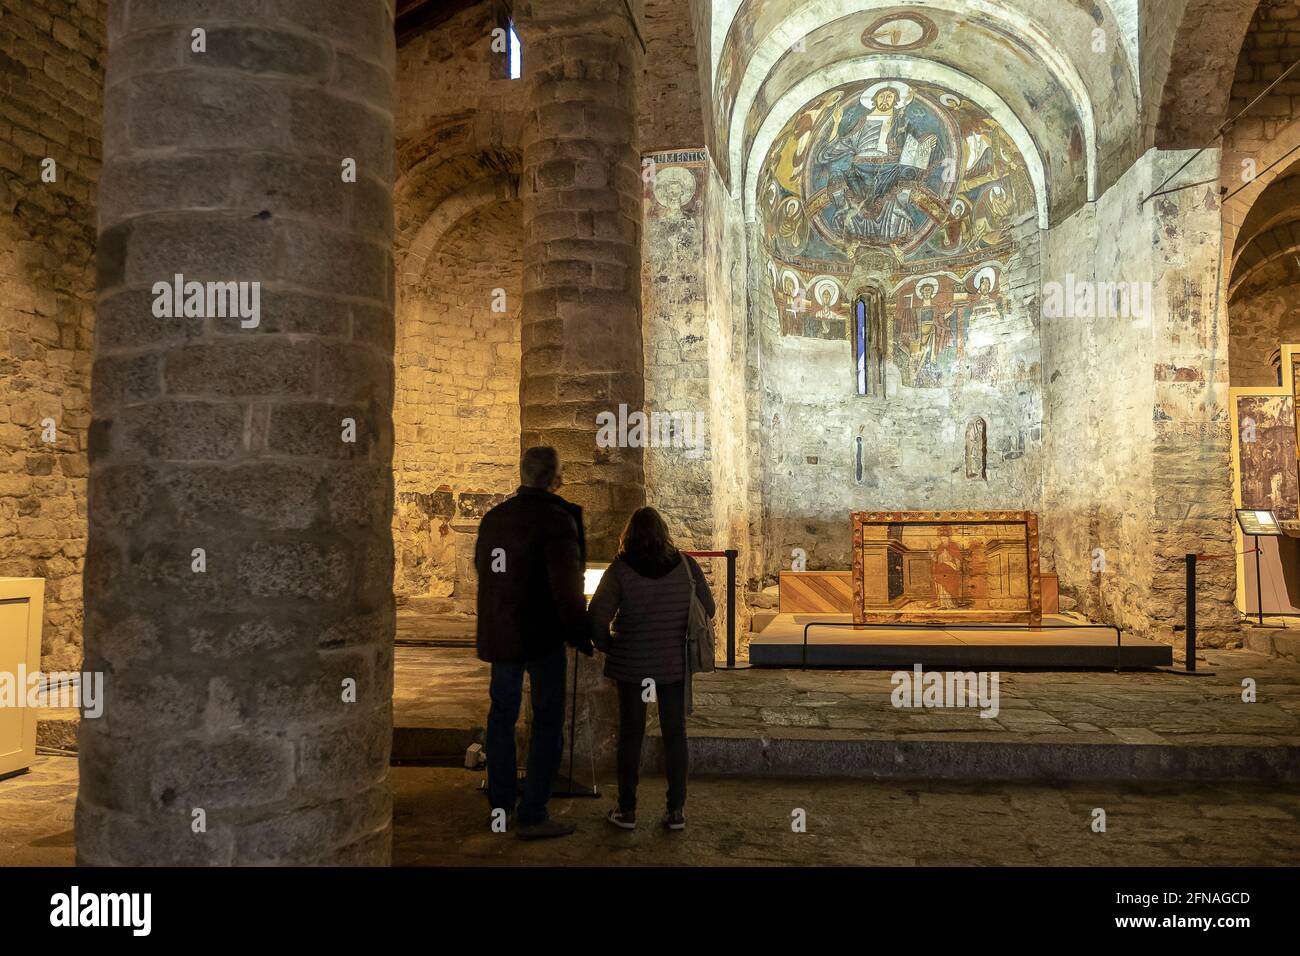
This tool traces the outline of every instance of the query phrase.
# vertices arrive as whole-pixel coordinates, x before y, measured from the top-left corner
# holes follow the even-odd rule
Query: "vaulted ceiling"
[[[1141,102],[1135,55],[1136,14],[1129,0],[1116,0],[1116,6],[1091,0],[931,0],[902,4],[897,0],[820,0],[814,3],[792,3],[787,0],[717,0],[712,9],[712,151],[733,189],[743,188],[751,199],[757,170],[779,129],[815,96],[838,84],[862,78],[908,78],[939,83],[979,103],[1017,139],[1029,166],[1036,169],[1043,222],[1059,220],[1114,181],[1141,150]]]

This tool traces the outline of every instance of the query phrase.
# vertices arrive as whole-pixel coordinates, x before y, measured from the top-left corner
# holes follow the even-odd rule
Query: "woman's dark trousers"
[[[656,684],[656,691],[667,781],[667,809],[671,811],[683,809],[686,798],[688,755],[685,721],[685,683],[680,681],[672,684]],[[646,723],[647,703],[641,698],[644,691],[640,683],[619,681],[620,727],[617,748],[617,763],[620,810],[635,810],[641,755]]]

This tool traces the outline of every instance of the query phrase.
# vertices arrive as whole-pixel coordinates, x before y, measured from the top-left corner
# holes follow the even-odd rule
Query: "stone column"
[[[103,171],[99,200],[98,305],[90,438],[89,541],[85,579],[86,669],[105,674],[103,716],[81,721],[77,851],[85,864],[386,864],[391,854],[391,806],[386,777],[390,745],[393,636],[391,514],[393,295],[392,229],[394,42],[392,0],[110,0]]]
[[[644,394],[640,296],[641,189],[636,133],[636,80],[640,70],[641,48],[624,0],[527,0],[516,7],[527,101],[520,192],[523,206],[524,252],[521,393],[521,445],[549,444],[558,448],[566,468],[563,495],[585,508],[589,553],[592,560],[610,560],[626,515],[645,502],[641,449],[597,446],[597,414],[642,410]]]
[[[521,446],[552,445],[560,452],[565,470],[562,495],[584,507],[589,561],[612,560],[623,523],[631,511],[645,503],[642,449],[597,445],[597,415],[642,410],[644,397],[640,288],[641,217],[640,158],[636,140],[636,83],[641,67],[641,46],[624,0],[526,0],[515,7],[527,101],[520,186],[524,225],[521,367]],[[575,746],[574,777],[587,784],[593,763],[604,771],[612,764],[617,727],[617,701],[612,684],[602,676],[603,654],[579,662]],[[572,715],[566,715],[566,741]]]

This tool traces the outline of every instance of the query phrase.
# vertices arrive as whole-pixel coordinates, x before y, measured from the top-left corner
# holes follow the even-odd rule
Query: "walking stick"
[[[592,782],[590,786],[578,783],[573,777],[576,739],[576,717],[580,651],[574,648],[573,681],[569,741],[569,762],[567,775],[558,775],[550,796],[555,797],[579,798],[584,797],[599,797],[599,792],[595,784],[593,762]]]

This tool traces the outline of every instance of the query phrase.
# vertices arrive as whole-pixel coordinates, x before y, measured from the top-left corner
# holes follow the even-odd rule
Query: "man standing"
[[[572,834],[577,826],[548,818],[547,809],[552,783],[562,757],[567,643],[591,656],[583,590],[585,546],[581,508],[554,494],[562,484],[558,453],[551,447],[532,447],[521,458],[521,484],[514,497],[491,509],[481,520],[474,556],[478,580],[477,652],[480,659],[491,664],[490,705],[486,740],[489,795],[492,807],[515,815],[517,770],[515,736],[525,671],[529,675],[533,715],[524,793],[517,812],[517,835],[524,840]]]

